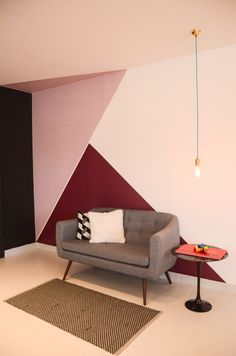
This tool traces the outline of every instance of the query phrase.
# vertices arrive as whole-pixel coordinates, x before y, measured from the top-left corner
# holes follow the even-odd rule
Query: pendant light
[[[201,31],[200,29],[193,29],[192,32],[192,34],[195,38],[195,71],[196,91],[196,150],[195,167],[194,171],[195,177],[200,177],[200,168],[199,149],[199,108],[198,83],[198,36],[200,35]]]

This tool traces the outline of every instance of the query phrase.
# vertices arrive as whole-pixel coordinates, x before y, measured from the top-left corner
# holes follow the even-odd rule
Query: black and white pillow
[[[89,221],[88,214],[80,211],[78,213],[78,219],[77,232],[76,237],[81,240],[89,240],[91,237],[90,223]]]

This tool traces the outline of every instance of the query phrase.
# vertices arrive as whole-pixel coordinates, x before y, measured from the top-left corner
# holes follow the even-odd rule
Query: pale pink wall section
[[[126,71],[119,71],[110,74],[47,90],[36,93],[33,93],[32,100],[33,124],[33,146],[34,180],[35,214],[36,228],[36,236],[38,236],[48,219],[61,194],[72,174],[85,149],[91,136],[103,114]]]

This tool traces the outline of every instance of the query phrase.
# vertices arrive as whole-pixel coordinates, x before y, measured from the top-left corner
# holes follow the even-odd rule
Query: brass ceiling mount
[[[191,35],[194,35],[196,37],[200,35],[202,31],[199,29],[193,29],[191,33],[193,34]]]

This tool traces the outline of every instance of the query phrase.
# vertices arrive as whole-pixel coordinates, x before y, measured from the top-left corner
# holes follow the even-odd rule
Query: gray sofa
[[[62,221],[58,222],[56,226],[56,237],[57,251],[59,256],[69,261],[63,279],[65,279],[73,261],[91,265],[99,268],[117,272],[137,277],[142,279],[143,295],[143,304],[146,305],[146,300],[147,280],[156,281],[160,275],[166,274],[169,284],[171,281],[168,271],[175,263],[176,257],[171,254],[171,249],[180,243],[178,218],[174,215],[161,212],[123,209],[124,215],[124,221],[125,243],[90,243],[86,240],[80,240],[76,238],[77,223],[77,219]],[[115,208],[97,208],[91,210],[98,212],[111,211]]]

